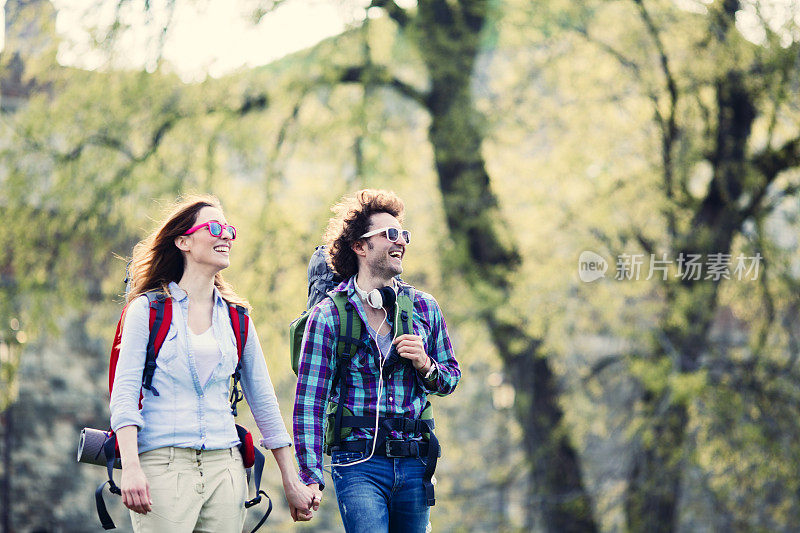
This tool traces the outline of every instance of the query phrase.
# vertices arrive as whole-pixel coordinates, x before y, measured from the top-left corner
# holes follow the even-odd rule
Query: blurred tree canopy
[[[800,161],[800,43],[798,2],[629,0],[533,3],[513,0],[374,0],[347,33],[264,67],[187,85],[159,58],[145,70],[80,70],[55,64],[57,38],[24,49],[8,31],[1,85],[22,66],[19,81],[31,88],[23,106],[2,115],[0,205],[15,228],[0,235],[0,321],[4,392],[24,423],[56,424],[58,409],[40,421],[27,407],[35,398],[23,368],[48,341],[71,332],[79,364],[89,367],[84,398],[102,395],[105,349],[118,312],[125,258],[166,204],[184,191],[217,193],[241,232],[229,278],[249,300],[287,421],[295,386],[286,361],[286,327],[305,300],[305,265],[339,196],[365,186],[392,188],[405,199],[415,244],[406,260],[407,279],[440,299],[466,375],[455,397],[437,402],[444,448],[433,527],[446,530],[633,531],[788,530],[799,521],[798,368],[798,165]],[[613,258],[605,280],[584,284],[574,269],[583,249]],[[53,25],[47,2],[9,2],[7,17]],[[83,476],[70,479],[47,518],[51,526],[63,522],[67,502],[90,485]],[[726,276],[687,275],[687,259],[715,257],[729,266]],[[68,426],[104,425],[105,407],[98,399]],[[117,23],[96,34],[111,56],[120,33],[136,30]],[[762,260],[755,280],[736,278],[738,256]],[[284,2],[241,1],[257,20]],[[32,520],[35,512],[21,503],[12,508],[17,521]],[[338,522],[330,506],[314,527],[323,530]],[[168,18],[152,44],[157,59],[170,25]],[[640,279],[620,257],[645,259]],[[645,272],[660,258],[664,271]]]

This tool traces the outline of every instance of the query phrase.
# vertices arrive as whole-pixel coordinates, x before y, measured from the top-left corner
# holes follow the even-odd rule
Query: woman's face
[[[197,266],[210,267],[215,273],[229,266],[230,262],[229,256],[232,242],[230,233],[224,229],[219,236],[212,235],[207,225],[187,235],[176,238],[176,245],[184,252],[184,256],[187,262],[196,263]],[[193,227],[212,221],[218,222],[224,226],[227,222],[221,210],[215,207],[205,206],[198,212]]]

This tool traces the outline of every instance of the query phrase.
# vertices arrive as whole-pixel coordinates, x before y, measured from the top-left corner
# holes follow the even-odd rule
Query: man
[[[301,479],[316,491],[315,508],[321,498],[323,486],[323,444],[332,457],[332,476],[342,519],[347,533],[386,531],[424,532],[429,521],[429,506],[434,504],[432,476],[439,450],[426,400],[428,394],[447,395],[455,389],[461,375],[439,306],[433,297],[397,280],[411,235],[402,229],[403,203],[393,192],[364,189],[336,206],[325,235],[331,267],[345,280],[334,289],[332,297],[324,299],[310,312],[303,340],[294,411],[294,432]],[[338,344],[341,340],[347,351],[348,338],[340,339],[341,320],[360,322],[361,336],[349,339],[355,355],[343,358]],[[327,428],[323,436],[323,425],[327,416]]]

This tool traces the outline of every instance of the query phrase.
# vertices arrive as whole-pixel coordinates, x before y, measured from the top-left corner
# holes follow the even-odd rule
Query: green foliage
[[[391,188],[407,201],[406,225],[415,237],[405,261],[406,279],[436,296],[444,310],[465,375],[455,396],[437,402],[437,429],[444,444],[434,530],[521,530],[532,523],[531,455],[525,453],[532,431],[511,414],[529,412],[539,390],[515,390],[484,319],[490,311],[501,325],[516,324],[526,334],[509,340],[508,353],[522,354],[536,338],[554,373],[564,420],[552,433],[575,443],[593,500],[596,523],[604,531],[626,530],[625,501],[635,444],[646,448],[659,444],[659,413],[669,407],[686,406],[685,440],[663,455],[682,467],[684,488],[696,498],[680,503],[684,529],[712,523],[720,530],[781,530],[798,522],[796,386],[799,249],[798,245],[797,162],[776,159],[780,149],[798,137],[797,43],[785,40],[791,29],[765,29],[763,44],[747,41],[735,27],[719,28],[720,1],[689,13],[664,0],[641,2],[476,2],[489,19],[486,30],[459,43],[479,51],[475,65],[452,61],[452,37],[439,26],[427,44],[422,39],[429,1],[408,12],[423,17],[402,29],[385,17],[269,66],[189,86],[167,72],[85,72],[33,61],[29,73],[49,82],[16,113],[3,115],[0,207],[12,226],[0,235],[0,351],[1,409],[17,396],[19,360],[32,362],[49,338],[62,337],[76,316],[85,324],[84,362],[102,386],[106,353],[118,312],[125,258],[177,194],[193,191],[217,193],[240,232],[226,277],[254,306],[254,319],[288,426],[295,381],[286,361],[286,326],[305,305],[306,261],[321,237],[332,204],[345,194],[363,186]],[[669,280],[616,281],[615,260],[621,253],[675,257],[688,246],[711,251],[720,241],[721,224],[698,224],[698,211],[725,173],[715,154],[730,132],[720,130],[719,86],[731,72],[741,72],[756,112],[744,149],[749,162],[731,173],[744,192],[731,201],[729,250],[730,254],[763,255],[762,278],[751,282],[680,284],[672,266]],[[469,269],[469,243],[450,232],[427,109],[409,95],[429,89],[431,80],[457,76],[465,68],[470,74],[457,102],[470,112],[447,117],[440,144],[485,165],[498,206],[476,225],[496,227],[499,249],[517,249],[520,265],[486,270]],[[588,284],[576,277],[576,260],[584,249],[601,254],[610,263],[605,279]],[[697,369],[683,369],[679,360],[693,348],[686,333],[702,332]],[[338,528],[333,505],[328,505],[316,530]],[[339,84],[348,68],[368,65],[368,74]],[[771,164],[785,167],[762,191]],[[273,523],[279,530],[292,527],[284,515]],[[406,86],[403,93],[385,83],[394,78]],[[748,213],[743,209],[754,197],[762,200]],[[34,342],[17,343],[19,329]],[[509,283],[510,291],[498,290],[497,278]],[[657,39],[639,7],[645,7]]]

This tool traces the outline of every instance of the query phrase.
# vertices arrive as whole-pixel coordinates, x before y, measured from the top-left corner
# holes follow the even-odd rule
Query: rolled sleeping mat
[[[90,464],[94,464],[102,466],[107,466],[107,459],[104,450],[104,446],[108,439],[114,437],[110,432],[91,428],[85,428],[81,430],[79,443],[77,450],[77,461]],[[114,468],[121,469],[121,462],[119,458],[115,458]]]

